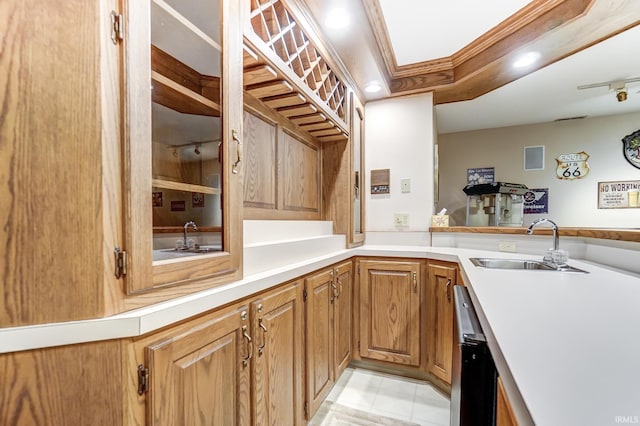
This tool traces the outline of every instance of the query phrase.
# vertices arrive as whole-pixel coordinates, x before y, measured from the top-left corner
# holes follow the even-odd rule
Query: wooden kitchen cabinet
[[[308,413],[307,417],[311,418],[328,395],[336,381],[351,360],[352,356],[352,268],[350,260],[314,274],[305,279],[306,331],[306,374]]]
[[[147,424],[156,425],[199,424],[227,424],[250,425],[250,375],[249,360],[253,351],[249,335],[248,306],[243,304],[210,315],[203,321],[198,321],[197,325],[177,332],[146,347],[147,366],[149,373],[150,388],[147,397]]]
[[[421,365],[421,334],[423,330],[421,316],[422,275],[420,261],[372,260],[359,260],[359,356],[364,358],[417,367]]]
[[[334,299],[334,368],[336,381],[341,376],[353,357],[353,265],[351,260],[335,265],[334,270],[335,285],[334,289],[337,293]]]
[[[165,297],[159,289],[156,301],[241,277],[242,231],[242,34],[242,12],[240,2],[229,0],[200,1],[154,0],[141,1],[125,0],[122,14],[124,29],[123,47],[124,93],[123,142],[125,187],[123,196],[124,218],[124,236],[121,249],[127,253],[124,291],[131,296],[124,303],[136,307],[135,295],[149,290],[170,287]]]
[[[267,292],[145,338],[134,343],[128,364],[132,374],[139,363],[148,387],[138,396],[132,388],[128,398],[130,416],[125,424],[175,425],[179,424],[246,425],[304,425],[303,362],[304,358],[302,281],[292,281]],[[142,378],[138,377],[127,381],[139,387]]]
[[[302,281],[294,281],[269,292],[251,302],[251,316],[254,344],[253,367],[253,376],[251,382],[251,391],[254,411],[252,425],[304,425],[303,362],[304,358]]]
[[[446,383],[451,385],[451,377],[453,346],[453,329],[454,323],[453,286],[456,285],[459,267],[456,263],[429,261],[427,285],[427,311],[428,315],[427,328],[427,344],[428,350],[427,371]]]

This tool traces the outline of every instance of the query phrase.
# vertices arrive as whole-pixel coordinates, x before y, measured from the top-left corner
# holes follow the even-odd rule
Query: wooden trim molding
[[[559,227],[559,235],[563,236],[604,239],[633,242],[640,242],[640,229],[611,229],[589,228],[573,228]],[[433,227],[429,228],[429,232],[436,233],[465,233],[488,234],[511,235],[526,235],[527,228],[523,227],[474,227],[459,226],[455,227]],[[537,228],[535,232],[538,235],[551,235],[553,231],[549,228]]]
[[[434,91],[434,104],[439,104],[473,99],[548,65],[615,35],[640,23],[640,9],[623,0],[535,0],[495,27],[450,56],[412,64],[398,65],[384,20],[379,0],[363,0],[363,4],[386,68],[389,90],[395,96]],[[540,51],[543,56],[537,68],[514,72],[510,65],[516,54],[525,49]]]

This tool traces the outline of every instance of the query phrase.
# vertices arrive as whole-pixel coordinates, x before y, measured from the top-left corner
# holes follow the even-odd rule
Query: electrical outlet
[[[395,213],[394,216],[394,225],[397,226],[409,226],[409,214],[407,213]]]
[[[411,191],[411,186],[409,177],[404,179],[401,179],[401,193],[410,193]]]
[[[517,246],[516,242],[512,241],[503,241],[499,242],[499,251],[503,252],[507,252],[516,253],[517,251]]]

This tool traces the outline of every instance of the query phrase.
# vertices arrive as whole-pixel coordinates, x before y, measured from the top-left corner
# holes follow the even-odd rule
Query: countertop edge
[[[237,300],[242,299],[335,263],[357,256],[365,256],[427,258],[457,262],[456,249],[421,246],[364,246],[338,251],[275,269],[244,277],[240,280],[225,284],[206,290],[160,303],[107,317],[75,321],[0,328],[0,354],[58,346],[132,337],[144,335],[172,324],[201,314]]]

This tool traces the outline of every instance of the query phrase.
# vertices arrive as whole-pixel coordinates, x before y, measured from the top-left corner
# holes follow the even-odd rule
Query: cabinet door
[[[240,2],[232,0],[144,1],[125,0],[125,76],[124,164],[125,186],[125,247],[130,259],[124,288],[129,295],[155,287],[206,279],[213,283],[241,276],[240,258],[242,251],[241,219],[242,191],[240,140],[242,121],[242,41],[241,37],[242,17]]]
[[[339,265],[334,268],[335,280],[335,284],[337,292],[334,302],[334,325],[333,329],[334,339],[334,349],[335,379],[339,378],[342,373],[352,358],[352,343],[353,337],[352,332],[353,320],[352,322],[353,284],[352,263],[349,261]]]
[[[386,261],[362,260],[360,266],[360,357],[373,359],[414,366],[420,366],[420,294],[421,290],[420,263],[407,261]]]
[[[250,418],[249,370],[247,359],[252,351],[245,336],[249,325],[246,306],[230,308],[213,315],[211,319],[191,329],[183,330],[178,334],[146,347],[146,353],[150,376],[151,387],[147,398],[147,412],[148,424],[157,425],[192,425],[196,424],[221,425],[248,425]]]
[[[333,333],[334,302],[337,292],[334,281],[334,269],[328,269],[305,279],[305,287],[307,296],[306,301],[306,383],[307,391],[306,396],[309,407],[308,418],[312,416],[331,390],[335,382],[334,375],[333,346],[334,348]]]
[[[457,264],[430,262],[428,270],[427,298],[428,302],[428,371],[437,377],[450,384],[451,380],[453,341],[453,287],[456,283],[457,271]]]
[[[302,385],[303,377],[302,365],[304,349],[303,339],[302,282],[296,281],[267,294],[252,302],[251,308],[255,354],[253,358],[254,376],[252,380],[252,397],[254,413],[253,425],[304,425],[303,410],[304,402]]]

